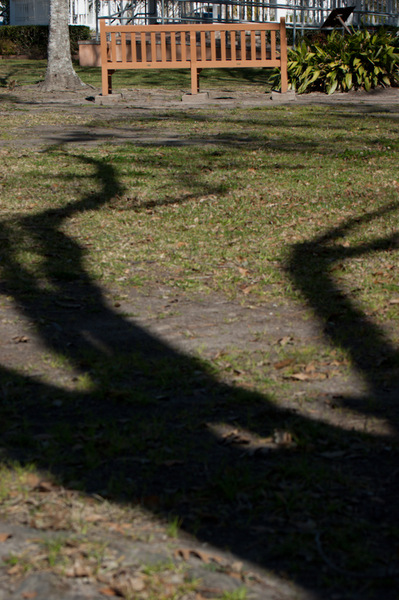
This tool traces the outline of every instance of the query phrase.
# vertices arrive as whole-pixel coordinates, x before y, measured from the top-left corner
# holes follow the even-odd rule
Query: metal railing
[[[100,15],[100,18],[106,18],[109,24],[156,24],[189,22],[194,23],[253,22],[277,22],[283,16],[286,20],[286,26],[293,30],[294,41],[296,32],[320,28],[333,9],[349,6],[354,6],[354,10],[349,22],[353,27],[399,26],[399,0],[286,0],[286,2],[277,1],[247,0],[210,0],[206,1],[188,0],[123,0],[120,4],[121,10],[112,14]]]

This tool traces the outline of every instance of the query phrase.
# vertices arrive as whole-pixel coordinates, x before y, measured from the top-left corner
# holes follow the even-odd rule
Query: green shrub
[[[399,84],[399,57],[398,40],[395,34],[382,29],[374,33],[364,30],[355,31],[350,35],[344,35],[336,30],[327,36],[326,40],[311,42],[304,40],[294,49],[288,52],[288,77],[290,87],[300,93],[314,91],[322,91],[330,94],[336,91],[348,91],[352,89],[363,89],[367,91],[378,86],[389,86]],[[278,85],[280,74],[276,72],[272,78],[272,83]]]
[[[71,46],[71,50],[72,54],[76,54],[78,51],[78,41],[89,40],[91,39],[91,32],[89,26],[75,25],[71,25],[69,28]]]
[[[8,39],[1,39],[0,37],[0,53],[1,55],[5,55],[7,56],[17,54],[17,46],[12,40]]]
[[[41,56],[47,56],[48,34],[48,26],[0,26],[0,54],[26,54],[34,58]],[[85,26],[74,26],[69,26],[71,47],[71,52],[74,54],[78,52],[78,41],[91,39],[90,28]],[[13,52],[6,50],[12,47]],[[2,48],[7,48],[3,53]]]

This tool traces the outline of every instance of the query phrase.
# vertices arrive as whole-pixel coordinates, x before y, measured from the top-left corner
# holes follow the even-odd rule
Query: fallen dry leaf
[[[145,582],[144,577],[136,576],[126,576],[122,578],[115,582],[114,587],[115,591],[124,597],[129,598],[133,597],[134,592],[140,592],[144,590],[146,586]]]
[[[265,585],[265,580],[254,572],[248,572],[246,573],[245,574],[245,580],[247,581],[254,582]]]
[[[36,591],[32,591],[30,592],[26,592],[22,593],[22,598],[26,599],[27,600],[33,599],[33,598],[37,597],[38,593]]]
[[[292,379],[303,381],[307,381],[312,378],[307,374],[305,373],[295,373],[290,376],[291,380]]]
[[[2,543],[6,541],[13,536],[12,535],[11,533],[0,533],[0,543]]]
[[[347,361],[343,360],[343,361],[334,360],[328,365],[330,366],[334,366],[339,367],[347,364]]]
[[[15,343],[27,343],[29,340],[30,339],[26,336],[15,336],[11,339],[13,339]]]
[[[278,370],[282,369],[294,363],[295,361],[295,360],[291,358],[292,359],[285,359],[273,364],[273,367]]]
[[[97,514],[94,514],[90,515],[85,518],[86,522],[92,523],[96,523],[100,521],[105,521],[105,517]]]
[[[42,479],[41,477],[34,473],[28,473],[25,478],[25,481],[28,486],[34,488],[36,488],[39,484]]]
[[[80,560],[76,560],[74,564],[69,568],[65,569],[65,575],[72,578],[89,577],[93,575],[93,568],[88,565],[83,564]]]
[[[226,574],[230,577],[237,580],[241,581],[242,579],[242,575],[239,573],[232,571],[227,571]]]
[[[54,491],[60,488],[52,483],[52,482],[41,480],[35,487],[36,490],[42,492],[46,493]]]
[[[222,435],[221,443],[225,445],[236,444],[249,444],[251,440],[250,439],[249,437],[243,435],[236,429],[234,430],[226,433]]]
[[[185,548],[181,548],[174,551],[175,557],[181,558],[187,562],[190,558],[192,556],[201,560],[206,564],[210,564],[211,562],[215,562],[221,565],[225,564],[226,561],[220,557],[216,555],[211,554],[194,549]]]
[[[101,594],[106,596],[113,597],[117,596],[118,594],[113,588],[107,587],[103,587],[105,588],[101,588],[99,591]]]
[[[252,285],[250,285],[243,288],[240,290],[246,295],[248,295],[256,286],[256,284]]]
[[[290,446],[295,444],[291,433],[287,431],[283,431],[277,430],[273,433],[273,440],[275,444],[283,446]]]
[[[294,340],[293,339],[291,336],[286,336],[278,340],[278,344],[283,347]]]
[[[243,567],[243,562],[239,561],[236,561],[232,563],[231,566],[232,571],[236,572],[237,573],[242,571]]]
[[[119,533],[126,534],[126,532],[130,527],[131,529],[131,524],[127,523],[118,523],[110,521],[103,521],[103,528],[107,527],[108,528],[112,531]]]
[[[289,376],[290,379],[298,380],[302,381],[321,380],[329,378],[327,377],[329,376],[325,373],[315,372],[308,373],[300,372],[299,373],[295,373]]]

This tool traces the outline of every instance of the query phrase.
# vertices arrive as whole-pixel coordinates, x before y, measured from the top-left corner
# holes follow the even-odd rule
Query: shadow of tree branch
[[[397,457],[383,450],[389,439],[349,432],[276,406],[271,398],[219,381],[206,363],[177,351],[111,309],[100,286],[92,280],[83,265],[84,249],[61,230],[64,219],[105,205],[124,191],[111,164],[81,155],[76,160],[94,167],[103,189],[70,204],[18,219],[18,227],[34,242],[42,258],[42,273],[48,284],[46,288],[19,258],[13,240],[15,231],[6,220],[1,224],[0,235],[3,243],[2,292],[11,296],[25,318],[34,324],[43,346],[80,374],[75,385],[52,381],[52,366],[46,378],[3,368],[3,445],[9,458],[51,470],[65,486],[77,485],[84,492],[101,494],[115,501],[146,505],[146,499],[156,497],[156,514],[181,518],[183,529],[200,540],[231,549],[236,555],[278,572],[322,598],[332,591],[358,593],[358,584],[342,574],[333,583],[327,565],[315,542],[315,532],[321,533],[335,560],[353,570],[371,571],[369,597],[382,593],[371,575],[376,563],[383,566],[391,559],[390,526],[397,524],[398,510],[393,486],[386,483]],[[368,382],[370,393],[387,400],[387,393],[381,394],[380,376],[388,375],[383,367],[376,368],[365,347],[365,339],[372,339],[374,352],[396,361],[398,355],[384,334],[335,285],[328,271],[332,261],[391,248],[395,237],[374,241],[352,249],[330,248],[329,244],[357,225],[357,218],[311,241],[294,247],[286,269],[326,328],[331,344],[348,348],[356,366]],[[221,425],[263,439],[277,430],[289,431],[297,443],[288,447],[276,444],[262,455],[243,451],[242,445],[226,444]],[[64,281],[54,273],[52,257],[55,251],[74,266],[74,280]],[[337,464],[324,454],[326,449],[342,450],[342,458]],[[382,408],[394,423],[397,415],[385,401]],[[362,401],[359,412],[379,412]],[[356,443],[358,458],[354,460],[346,451]],[[375,453],[371,459],[365,443],[375,443]],[[345,315],[329,326],[332,312]],[[385,588],[385,598],[395,598],[394,588]],[[381,216],[382,212],[361,217],[362,222]],[[369,500],[375,494],[383,503],[376,506]],[[398,389],[396,377],[390,384],[391,391]],[[40,441],[43,434],[49,435],[46,446]],[[383,214],[397,209],[393,204]]]
[[[391,418],[392,425],[397,425],[396,402],[399,390],[396,368],[399,363],[399,353],[382,329],[366,316],[363,310],[352,301],[347,293],[338,288],[330,272],[336,262],[361,257],[377,252],[388,253],[398,247],[398,233],[396,232],[384,238],[367,241],[348,247],[339,244],[339,240],[357,228],[369,224],[376,218],[388,218],[390,214],[398,210],[398,202],[393,202],[380,209],[352,219],[312,240],[294,246],[287,266],[288,273],[322,323],[326,335],[333,345],[343,348],[349,351],[354,366],[366,381],[370,397],[386,401],[377,408]],[[371,409],[363,404],[366,411]]]

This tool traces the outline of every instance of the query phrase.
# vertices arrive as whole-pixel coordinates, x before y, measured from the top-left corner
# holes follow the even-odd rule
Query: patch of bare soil
[[[132,108],[145,111],[161,109],[174,109],[189,110],[203,106],[226,107],[246,107],[263,106],[270,107],[282,104],[306,105],[311,104],[352,105],[359,110],[364,110],[368,107],[384,107],[395,106],[399,104],[399,88],[380,88],[367,92],[360,90],[347,93],[335,93],[329,96],[322,93],[314,92],[307,94],[298,95],[291,92],[287,94],[240,91],[234,90],[209,91],[207,100],[200,95],[197,102],[193,99],[185,101],[185,91],[171,90],[131,89],[118,90],[117,96],[122,95],[121,99],[112,100],[112,96],[108,96],[109,102],[103,106],[99,102],[101,92],[97,89],[89,88],[72,92],[43,92],[35,86],[18,86],[12,91],[2,91],[0,95],[0,109],[3,102],[16,102],[20,108],[24,107],[30,110],[44,110],[67,107],[74,111],[87,109],[92,112],[94,108],[101,112],[114,116],[123,113],[123,109]]]
[[[153,112],[168,110],[189,112],[198,108],[210,108],[221,111],[239,107],[244,108],[307,105],[328,104],[332,106],[348,106],[359,112],[397,113],[399,109],[399,88],[376,89],[368,93],[361,91],[329,95],[318,93],[298,95],[290,93],[283,95],[276,93],[254,93],[226,90],[221,92],[209,91],[209,98],[205,100],[201,97],[196,101],[184,102],[184,93],[179,91],[137,89],[121,91],[122,98],[112,101],[104,105],[97,103],[101,91],[90,88],[74,92],[44,93],[35,86],[21,86],[15,88],[12,92],[0,90],[0,113],[11,113],[16,110],[27,111],[32,114],[67,110],[69,114],[111,122],[132,114],[146,116]],[[183,140],[174,131],[157,131],[155,138],[154,132],[138,131],[132,128],[93,125],[82,127],[63,123],[61,118],[60,123],[29,128],[17,127],[9,132],[10,139],[0,141],[0,147],[40,147],[53,145],[90,146],[104,142],[115,144],[130,142],[141,144],[163,143],[172,145],[184,143],[197,144],[197,139]]]
[[[3,473],[0,488],[0,599],[91,600],[103,598],[200,600],[212,598],[265,600],[397,598],[399,534],[398,505],[399,478],[397,438],[399,383],[395,350],[388,340],[397,337],[397,322],[378,329],[366,316],[357,324],[349,347],[356,368],[351,369],[334,347],[344,338],[346,325],[335,315],[327,322],[293,303],[260,305],[230,301],[217,296],[193,297],[163,288],[104,290],[84,277],[72,283],[60,281],[56,291],[41,293],[39,288],[14,285],[2,280],[0,357],[2,405],[5,418],[0,451],[5,462],[16,461],[25,467],[33,462],[43,472]],[[80,93],[40,98],[34,91],[18,90],[0,105],[0,110],[10,110],[8,100],[33,111],[55,107],[120,117],[127,106],[97,107]],[[141,110],[182,106],[173,93],[133,92],[126,105]],[[62,126],[36,133],[29,144],[48,144],[52,134],[65,141],[70,132]],[[398,110],[398,90],[386,94],[386,110]],[[381,109],[381,95],[366,96],[364,107]],[[374,346],[365,350],[363,341],[370,332],[375,334]],[[357,106],[364,95],[344,99]],[[311,361],[303,357],[306,347],[313,347]],[[90,131],[96,142],[103,139],[101,132]],[[254,372],[262,394],[252,387]],[[290,349],[289,358],[281,358],[281,349]],[[220,376],[211,369],[217,363]]]

